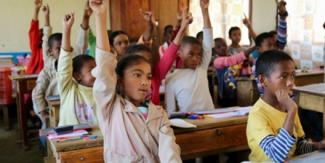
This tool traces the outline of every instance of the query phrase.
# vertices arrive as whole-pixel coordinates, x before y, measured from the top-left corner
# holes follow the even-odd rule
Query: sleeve
[[[88,40],[89,44],[89,51],[90,49],[89,53],[91,56],[95,58],[96,41],[96,37],[93,33],[91,29],[89,31],[89,36]]]
[[[79,32],[78,33],[76,42],[75,53],[74,53],[76,56],[82,54],[86,54],[86,53],[88,46],[89,29],[86,30],[84,29],[80,26],[79,28]]]
[[[93,90],[93,94],[96,104],[98,123],[99,124],[101,125],[104,120],[108,120],[110,116],[112,111],[112,107],[109,106],[113,104],[113,103],[116,93],[117,75],[116,77],[115,69],[117,64],[116,55],[112,53],[108,52],[102,50],[97,48],[96,51],[96,67],[92,70],[92,74],[96,79],[94,83]]]
[[[43,30],[42,45],[42,49],[43,55],[44,65],[48,67],[49,67],[52,62],[52,58],[48,52],[49,47],[48,44],[48,40],[50,36],[52,33],[52,27],[48,26],[44,26]]]
[[[65,50],[61,48],[58,63],[58,73],[57,73],[59,93],[61,97],[64,97],[67,92],[72,88],[73,82],[73,60],[72,62],[73,55],[71,54],[72,52],[65,51]]]
[[[36,114],[39,114],[40,112],[45,110],[47,105],[46,98],[46,91],[50,83],[50,76],[49,76],[47,68],[44,68],[40,73],[38,76],[36,83],[36,85],[33,90],[32,93],[32,95],[33,107]]]
[[[34,51],[36,51],[38,49],[40,40],[39,27],[39,21],[36,21],[32,20],[31,23],[29,31],[29,45],[33,56],[34,53],[35,55]]]
[[[263,150],[267,156],[275,162],[284,162],[285,160],[288,156],[288,154],[292,147],[296,142],[296,139],[289,134],[285,129],[281,128],[278,134],[279,135],[273,136],[275,135],[270,135],[266,137],[260,142],[260,146]]]
[[[182,161],[180,155],[180,148],[176,143],[176,139],[174,135],[173,129],[171,128],[170,123],[168,119],[168,117],[166,113],[163,114],[162,125],[160,126],[159,135],[159,149],[158,153],[160,161],[160,162],[165,163],[181,163]]]
[[[179,48],[179,46],[173,43],[171,43],[167,50],[165,52],[162,58],[159,60],[156,71],[154,75],[159,75],[159,79],[160,81],[164,79],[166,76],[166,75],[172,66],[177,57],[177,52]]]
[[[172,88],[171,86],[172,82],[168,80],[166,82],[166,87],[165,85],[166,89],[165,94],[166,101],[165,99],[166,105],[166,106],[168,114],[170,114],[174,112],[176,112],[176,98],[175,93]]]
[[[278,20],[277,24],[278,22],[277,35],[277,44],[279,48],[283,50],[287,43],[287,25],[286,16],[278,16]]]
[[[216,69],[220,69],[231,66],[237,64],[238,64],[244,61],[246,58],[245,54],[242,52],[238,54],[225,57],[219,57],[214,60],[214,66]]]
[[[203,41],[202,45],[203,47],[203,51],[202,62],[200,66],[204,68],[204,69],[208,69],[210,62],[212,54],[213,40],[213,36],[212,29],[210,28],[204,28],[203,31]]]

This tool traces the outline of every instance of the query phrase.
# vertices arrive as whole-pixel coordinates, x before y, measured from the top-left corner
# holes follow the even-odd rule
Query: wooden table
[[[320,83],[324,82],[324,70],[318,69],[311,69],[313,70],[309,70],[306,72],[302,72],[298,70],[296,72],[295,81],[295,85],[298,86],[302,86],[311,84]]]
[[[207,118],[203,120],[188,120],[199,127],[192,129],[185,129],[175,128],[174,130],[176,137],[176,143],[181,147],[181,156],[183,160],[209,155],[227,152],[246,150],[248,148],[246,136],[246,128],[247,116],[241,116],[243,117],[226,118],[217,120],[211,118]],[[52,158],[53,156],[57,162],[63,162],[67,163],[74,162],[103,162],[103,157],[102,136],[97,141],[91,142],[77,141],[73,141],[73,143],[67,142],[59,142],[49,141],[50,147],[53,152]]]
[[[11,79],[15,82],[16,88],[16,96],[17,112],[19,127],[19,134],[22,141],[23,146],[26,147],[27,147],[28,143],[27,134],[27,126],[26,121],[27,123],[26,115],[28,114],[24,103],[24,95],[29,93],[30,94],[35,86],[36,84],[36,80],[38,75],[19,75],[15,76],[11,76]]]
[[[315,84],[299,87],[294,88],[294,92],[298,94],[297,102],[299,106],[300,107],[304,109],[305,109],[318,112],[323,113],[325,118],[325,84],[325,83],[321,83],[319,84]],[[323,133],[325,136],[325,119],[324,117],[323,120]]]
[[[48,98],[47,96],[47,101],[49,105],[49,128],[57,127],[57,126],[59,122],[60,105],[60,97],[58,96],[49,96]]]

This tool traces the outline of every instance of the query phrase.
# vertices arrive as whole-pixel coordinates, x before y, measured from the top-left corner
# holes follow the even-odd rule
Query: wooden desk
[[[18,75],[16,76],[11,76],[11,79],[15,82],[16,88],[16,96],[17,112],[19,127],[20,138],[21,138],[23,146],[26,147],[28,143],[27,134],[27,127],[26,123],[27,121],[26,116],[27,114],[25,105],[23,101],[24,101],[24,94],[31,93],[36,84],[36,80],[38,75]]]
[[[59,122],[60,105],[60,97],[58,96],[49,96],[51,97],[47,97],[47,101],[49,105],[49,128],[52,128],[57,126]]]
[[[298,70],[296,72],[295,81],[295,85],[298,86],[310,85],[311,84],[320,83],[324,82],[324,70],[318,69],[311,69],[313,70],[308,70],[308,72],[302,72]]]
[[[174,130],[176,137],[176,143],[181,147],[181,156],[183,160],[209,155],[220,153],[244,150],[248,149],[246,134],[246,125],[247,119],[246,115],[241,117],[227,118],[218,120],[211,118],[207,118],[204,120],[188,120],[199,127],[192,129],[185,129],[175,128]],[[99,137],[96,142],[86,143],[82,141],[73,141],[73,143],[48,141],[53,152],[53,156],[57,162],[63,162],[67,163],[74,162],[103,162],[103,156],[102,137]]]
[[[294,88],[294,92],[298,94],[297,102],[298,104],[301,108],[313,111],[319,112],[324,114],[324,116],[325,118],[325,83],[321,83],[319,84],[315,84],[299,87]],[[323,133],[325,136],[325,119],[324,117],[323,120]]]

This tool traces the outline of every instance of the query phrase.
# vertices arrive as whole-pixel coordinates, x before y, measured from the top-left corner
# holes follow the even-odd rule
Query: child
[[[46,127],[46,118],[48,117],[47,104],[46,97],[50,96],[59,95],[59,92],[57,86],[57,67],[58,61],[56,57],[53,62],[55,64],[50,63],[49,65],[46,65],[37,78],[36,85],[32,92],[33,107],[35,112],[40,118],[42,122],[42,128]],[[78,35],[76,51],[80,54],[85,52],[87,48],[87,36],[89,25],[89,17],[84,14]],[[58,56],[59,50],[61,47],[62,34],[57,33],[50,36],[48,43],[48,47],[44,45],[44,49],[48,48],[51,56]],[[46,18],[45,28],[50,29],[49,12],[49,6],[47,5],[43,7]],[[44,42],[48,42],[45,39]]]
[[[174,40],[170,44],[168,48],[165,52],[163,56],[156,65],[153,61],[153,57],[152,56],[153,54],[149,47],[143,44],[132,45],[127,48],[126,53],[126,55],[131,54],[135,54],[140,55],[146,58],[151,64],[153,68],[152,71],[153,72],[152,77],[152,90],[151,99],[154,104],[159,105],[160,103],[160,95],[159,90],[162,80],[166,78],[165,77],[171,68],[174,61],[176,60],[177,56],[177,52],[179,48],[180,43],[185,33],[188,26],[192,21],[192,16],[186,12],[183,13],[182,23]]]
[[[163,46],[162,44],[159,48],[159,52],[160,58],[162,58],[165,52],[171,43],[173,39],[173,26],[171,25],[166,25],[164,29],[163,37],[164,41]]]
[[[264,52],[272,49],[272,45],[271,41],[272,39],[272,35],[269,34],[271,33],[265,32],[260,34],[256,37],[255,42],[256,49],[252,52],[251,56],[254,64],[255,64],[256,61],[260,54]]]
[[[261,54],[256,63],[256,74],[260,82],[264,88],[264,94],[254,105],[251,110],[248,118],[247,129],[246,131],[248,144],[251,150],[249,160],[255,162],[271,161],[278,162],[283,162],[296,154],[303,154],[318,149],[324,149],[325,145],[321,143],[308,143],[304,138],[304,132],[301,126],[298,114],[298,108],[295,102],[288,96],[292,94],[292,89],[294,85],[295,65],[293,59],[287,54],[277,50],[271,50]]]
[[[214,49],[218,57],[214,61],[214,68],[215,66],[218,82],[218,92],[219,104],[224,107],[232,106],[236,105],[236,83],[235,76],[248,76],[252,74],[250,65],[247,60],[252,49],[249,49],[243,52],[237,54],[231,55],[228,54],[226,41],[222,38],[215,38],[215,45]]]
[[[179,52],[179,55],[183,63],[183,69],[177,69],[171,74],[167,77],[166,82],[166,93],[165,93],[167,108],[169,114],[176,111],[177,106],[180,111],[184,112],[200,110],[209,110],[214,109],[214,105],[211,96],[209,92],[207,73],[208,67],[211,59],[212,49],[213,40],[210,20],[208,11],[209,1],[207,0],[201,0],[200,3],[203,16],[204,23],[203,36],[203,42],[201,45],[196,38],[192,37],[185,37],[182,42]],[[203,54],[201,53],[203,48]]]
[[[31,51],[31,57],[30,61],[27,66],[26,73],[29,74],[38,74],[42,70],[44,65],[42,53],[42,41],[43,29],[39,29],[39,23],[38,18],[39,12],[42,6],[42,0],[34,0],[34,6],[35,6],[33,18],[31,22],[31,25],[29,31],[29,43]],[[44,20],[47,21],[47,19]]]
[[[105,162],[182,162],[180,156],[180,151],[178,146],[175,142],[175,137],[166,113],[162,108],[149,102],[145,102],[145,98],[150,89],[151,81],[151,67],[149,62],[141,56],[137,55],[127,55],[121,58],[117,64],[116,54],[110,53],[110,49],[109,42],[107,38],[106,27],[108,0],[90,0],[90,5],[95,14],[96,20],[97,49],[96,54],[97,67],[92,72],[96,78],[94,85],[94,95],[97,106],[97,114],[100,128],[104,137],[104,158]]]
[[[61,53],[59,57],[58,66],[58,85],[60,97],[60,101],[61,105],[59,126],[69,125],[82,124],[86,123],[92,125],[97,125],[97,119],[95,115],[95,104],[92,93],[92,89],[95,78],[91,75],[91,71],[96,65],[94,58],[88,55],[80,55],[74,58],[72,54],[73,50],[71,46],[70,39],[71,28],[73,24],[74,20],[74,13],[69,13],[71,14],[66,15],[63,22],[63,37]]]

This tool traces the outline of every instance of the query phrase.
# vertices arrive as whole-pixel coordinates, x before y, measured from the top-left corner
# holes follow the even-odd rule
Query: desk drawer
[[[61,160],[61,163],[102,163],[104,162],[103,155],[103,147],[94,147],[92,148],[84,149],[71,151],[67,152],[60,152],[59,157],[60,157],[58,161],[59,163]]]
[[[215,151],[230,150],[231,148],[235,148],[239,146],[247,146],[246,131],[246,123],[241,125],[237,125],[219,128],[210,129],[197,131],[193,132],[190,135],[185,133],[176,135],[176,142],[180,147],[182,151],[182,156],[187,156],[198,153],[212,153]]]

